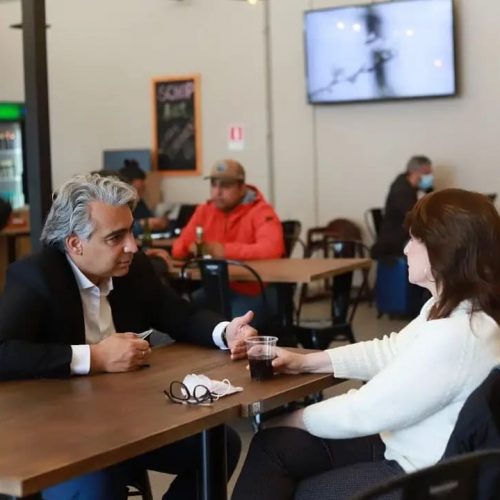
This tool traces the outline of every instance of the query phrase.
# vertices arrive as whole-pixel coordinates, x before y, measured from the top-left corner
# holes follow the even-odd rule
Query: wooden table
[[[153,350],[151,367],[130,373],[80,377],[62,380],[41,380],[9,382],[0,384],[0,492],[17,496],[24,496],[79,475],[100,469],[208,429],[217,431],[225,423],[240,415],[249,415],[278,406],[330,386],[338,382],[330,375],[313,374],[292,376],[278,375],[272,381],[252,382],[245,367],[247,361],[231,362],[227,352],[184,344],[174,345]],[[229,378],[233,384],[244,386],[243,392],[224,397],[209,407],[177,405],[165,399],[162,392],[172,380],[182,380],[185,375],[192,372],[206,374],[212,378]],[[224,471],[216,470],[221,460],[214,460],[205,473],[218,475],[219,483],[214,479],[204,497],[220,500],[225,498]],[[219,448],[213,454],[225,452]]]
[[[245,261],[258,272],[263,281],[273,283],[306,284],[321,279],[329,278],[352,271],[359,269],[369,269],[372,262],[370,258],[311,258],[307,259],[301,258],[284,258],[280,259],[272,259]],[[231,279],[238,281],[250,281],[255,280],[251,274],[243,268],[230,266],[229,270]],[[181,277],[180,275],[183,263],[179,261],[171,272],[172,277]],[[196,280],[199,276],[199,272],[195,269],[188,269],[189,276]]]

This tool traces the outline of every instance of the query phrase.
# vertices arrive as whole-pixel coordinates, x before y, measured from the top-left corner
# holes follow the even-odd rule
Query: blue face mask
[[[425,191],[433,187],[434,178],[433,174],[425,174],[421,176],[418,187],[422,190]]]

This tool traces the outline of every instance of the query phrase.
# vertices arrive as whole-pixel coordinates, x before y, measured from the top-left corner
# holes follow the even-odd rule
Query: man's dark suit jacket
[[[48,248],[14,263],[8,268],[6,287],[0,302],[0,380],[42,377],[62,377],[70,375],[70,365],[72,354],[71,345],[86,344],[83,312],[79,289],[65,254],[53,248]],[[140,332],[152,327],[168,334],[175,339],[213,346],[212,331],[223,318],[209,311],[196,309],[169,288],[162,285],[145,255],[137,252],[126,276],[113,278],[113,289],[108,297],[115,327],[117,332]]]

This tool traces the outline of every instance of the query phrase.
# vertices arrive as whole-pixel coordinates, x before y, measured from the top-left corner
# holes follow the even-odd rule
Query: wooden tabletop
[[[245,262],[257,271],[263,281],[275,283],[310,283],[316,280],[332,277],[341,274],[358,269],[369,269],[372,262],[370,258],[312,258],[308,259],[300,258],[284,258],[280,259],[272,259],[247,261]],[[231,279],[238,281],[254,280],[253,276],[246,270],[240,267],[230,266],[229,270]],[[179,262],[170,274],[174,277],[179,277],[183,263]],[[190,276],[195,280],[199,275],[195,269],[188,270]]]
[[[337,382],[331,375],[275,376],[273,380],[262,382],[251,381],[244,362],[231,362],[227,352],[184,344],[174,345],[153,350],[150,367],[131,373],[78,377],[62,380],[40,380],[0,383],[0,492],[17,496],[27,495],[76,476],[99,469],[170,443],[232,419],[240,415],[247,415],[259,410],[271,408],[327,387]],[[229,378],[233,384],[244,386],[243,392],[224,397],[209,407],[177,405],[165,399],[162,391],[167,388],[172,380],[182,380],[187,373],[203,373],[213,378]]]

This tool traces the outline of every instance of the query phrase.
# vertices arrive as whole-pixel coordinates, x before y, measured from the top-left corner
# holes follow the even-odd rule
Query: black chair
[[[290,258],[297,243],[301,244],[303,257],[305,255],[306,250],[305,243],[300,239],[300,235],[302,226],[301,222],[297,220],[283,220],[282,223],[283,232],[284,236],[285,250],[285,256]]]
[[[232,318],[231,307],[229,292],[229,265],[244,268],[258,285],[263,304],[263,308],[268,317],[268,308],[264,290],[264,284],[259,274],[249,265],[241,261],[225,259],[201,259],[195,258],[187,261],[183,266],[181,272],[181,276],[184,280],[189,279],[188,269],[195,267],[200,269],[202,287],[205,293],[205,306],[209,309],[220,314],[228,319]]]
[[[500,496],[500,449],[472,452],[452,458],[416,472],[398,477],[387,481],[353,497],[352,500],[370,500],[393,499],[397,498],[403,500],[497,500]],[[481,483],[485,473],[491,472],[493,466],[497,472],[491,490],[483,496],[481,492]]]
[[[383,208],[372,208],[366,210],[364,216],[366,225],[369,233],[373,240],[376,241],[378,235],[381,227],[383,216]]]
[[[331,341],[342,341],[346,340],[352,343],[356,342],[352,329],[352,323],[359,301],[367,285],[367,273],[362,273],[363,281],[354,298],[352,296],[353,271],[333,277],[331,291],[331,316],[328,320],[300,321],[300,313],[302,296],[300,300],[297,317],[297,324],[294,330],[299,341],[305,348],[326,349]],[[345,258],[364,257],[368,250],[360,241],[340,240],[333,238],[328,238],[325,243],[328,250],[327,255],[337,258]]]

